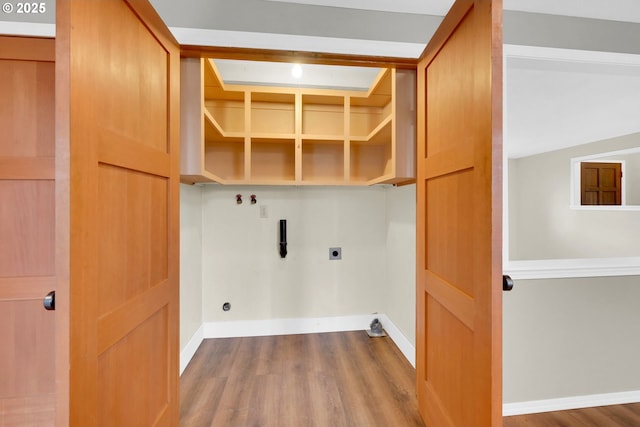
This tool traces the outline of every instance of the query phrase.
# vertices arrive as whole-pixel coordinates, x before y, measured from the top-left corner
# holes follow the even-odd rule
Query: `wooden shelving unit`
[[[226,184],[310,185],[368,185],[380,183],[405,183],[415,180],[415,72],[383,68],[369,91],[345,91],[309,88],[225,85],[220,78],[214,62],[208,59],[184,58],[182,62],[182,113],[181,176],[184,183],[211,182]]]

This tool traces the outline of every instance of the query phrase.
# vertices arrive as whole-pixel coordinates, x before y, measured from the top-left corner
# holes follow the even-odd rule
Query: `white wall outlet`
[[[259,206],[260,214],[260,218],[268,218],[268,212],[267,205],[261,205]]]

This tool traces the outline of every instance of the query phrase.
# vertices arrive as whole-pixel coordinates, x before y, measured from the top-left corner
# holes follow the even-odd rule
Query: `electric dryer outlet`
[[[329,260],[341,260],[342,258],[342,252],[340,247],[332,247],[334,248],[329,248]]]

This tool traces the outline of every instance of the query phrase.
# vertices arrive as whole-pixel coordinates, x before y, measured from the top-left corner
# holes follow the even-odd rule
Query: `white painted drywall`
[[[228,187],[213,185],[202,187],[202,211],[203,219],[202,242],[203,322],[342,316],[381,312],[383,299],[380,292],[387,276],[385,209],[386,191],[384,187],[270,187],[252,186]],[[282,259],[278,252],[278,232],[280,219],[287,219],[288,256]],[[329,260],[329,247],[342,247],[342,260]],[[226,302],[231,303],[231,310],[225,313],[221,306]],[[254,205],[250,204],[250,194],[255,194],[258,202]],[[236,194],[242,194],[243,204],[236,204]],[[267,218],[260,218],[261,207],[266,210]]]
[[[386,204],[387,217],[386,242],[387,279],[381,292],[384,297],[382,310],[415,348],[415,301],[416,289],[415,285],[416,271],[416,185],[410,185],[394,188],[388,188]]]
[[[180,189],[180,349],[184,350],[192,337],[203,323],[202,316],[202,214],[201,187],[181,184]]]
[[[262,320],[327,318],[384,312],[411,345],[415,346],[415,185],[400,187],[383,186],[367,187],[227,187],[216,185],[192,186],[181,185],[181,347],[183,351],[200,325],[213,322]],[[280,219],[288,219],[288,256],[283,260],[278,253],[278,228]],[[343,249],[343,260],[329,261],[329,246]],[[226,302],[231,303],[231,310],[225,313],[221,306]],[[242,194],[243,204],[236,204],[236,194]],[[249,198],[256,194],[257,203],[252,205]],[[267,218],[261,218],[261,208],[266,214]]]
[[[348,316],[378,312],[385,313],[410,342],[415,346],[415,186],[356,188],[328,187],[229,187],[208,185],[204,186],[181,186],[181,350],[202,323],[212,322]],[[514,291],[504,294],[504,402],[509,403],[640,390],[640,343],[640,316],[637,309],[640,292],[639,277],[517,281]],[[289,255],[282,260],[277,253],[278,221],[281,217],[288,219]],[[328,261],[329,246],[342,246],[343,261]],[[225,301],[232,303],[232,310],[225,313],[221,308]],[[243,205],[236,205],[234,196],[239,193],[243,195]],[[266,206],[268,218],[260,218],[260,205]],[[197,265],[201,262],[202,288],[199,287]],[[250,194],[257,194],[257,205],[249,203]]]
[[[640,133],[532,156],[509,160],[509,236],[510,258],[514,260],[572,258],[625,257],[640,256],[640,211],[608,211],[578,210],[570,208],[571,200],[571,158],[640,146]]]
[[[504,402],[508,404],[614,393],[637,392],[640,388],[640,341],[640,314],[637,303],[640,298],[640,277],[636,276],[561,279],[517,280],[513,291],[503,294],[503,364]],[[595,211],[570,209],[571,158],[639,146],[640,136],[636,134],[509,161],[509,232],[511,259],[536,259],[612,257],[640,255],[640,211]],[[590,403],[598,404],[598,399]]]
[[[559,279],[551,280],[522,280],[516,282],[513,291],[503,294],[503,310],[504,332],[503,359],[504,403],[511,403],[640,390],[640,313],[637,308],[640,297],[640,277],[636,276],[627,277]]]

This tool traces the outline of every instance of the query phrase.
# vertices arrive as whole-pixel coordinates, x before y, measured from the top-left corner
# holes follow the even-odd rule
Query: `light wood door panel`
[[[501,21],[503,3],[499,0],[457,0],[426,48],[418,67],[417,287],[417,388],[420,410],[427,426],[498,426],[502,425],[501,277],[502,153],[501,148],[502,56]]]
[[[55,328],[57,319],[55,312],[45,311],[42,304],[43,297],[56,286],[55,260],[54,105],[54,41],[49,39],[10,37],[0,37],[0,143],[0,427],[54,426],[56,385],[55,368],[56,345]]]
[[[165,426],[178,424],[178,362],[179,168],[179,49],[168,30],[147,1],[106,0],[102,1],[61,0],[57,2],[57,61],[61,71],[57,84],[57,96],[61,96],[57,119],[61,123],[59,137],[65,137],[64,125],[68,123],[68,139],[59,138],[69,154],[69,291],[68,295],[70,340],[69,421],[70,426]]]

